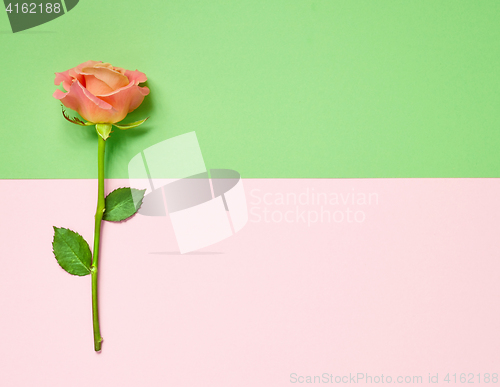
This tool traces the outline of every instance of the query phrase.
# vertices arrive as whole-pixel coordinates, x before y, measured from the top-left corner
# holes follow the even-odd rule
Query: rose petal
[[[107,63],[98,63],[91,66],[86,66],[89,67],[103,67],[108,68],[112,70],[113,68],[113,66],[111,64]]]
[[[86,67],[91,67],[98,64],[103,63],[100,61],[94,61],[90,60],[79,65],[74,68],[69,70],[69,75],[75,79],[77,79],[85,88],[86,86],[86,82],[84,77],[82,73],[82,69]]]
[[[69,91],[72,83],[74,81],[69,82],[65,81],[63,81],[63,88],[67,91]]]
[[[140,87],[136,85],[131,81],[128,86],[115,91],[107,95],[100,96],[99,98],[107,102],[124,115],[121,119],[125,118],[126,114],[136,109],[143,101],[145,96],[149,94],[149,88],[145,87]]]
[[[88,61],[83,63],[77,66],[73,69],[76,74],[80,74],[82,73],[82,69],[88,67],[94,67],[94,66],[102,63],[102,61],[96,61],[90,60]]]
[[[63,82],[69,82],[67,83],[71,84],[73,78],[69,75],[69,72],[72,70],[66,70],[68,71],[60,72],[56,72],[55,75],[54,85],[59,85]]]
[[[53,97],[62,101],[63,105],[78,112],[85,120],[95,123],[113,123],[122,120],[126,114],[122,116],[122,112],[119,111],[107,102],[100,99],[93,95],[83,87],[79,81],[75,81],[71,86],[69,91],[65,93],[60,90],[56,90],[53,95]]]
[[[55,75],[56,75],[54,83],[56,85],[60,85],[62,81],[62,83],[65,90],[69,91],[69,88],[71,85],[75,80],[79,80],[82,84],[86,84],[83,75],[77,74],[76,74],[73,68],[64,72],[58,73],[56,71]]]
[[[146,82],[147,80],[147,76],[143,73],[137,70],[134,71],[126,70],[125,73],[130,83],[132,80],[136,86],[137,85],[140,83]]]
[[[126,75],[126,71],[128,70],[123,69],[125,68],[117,67],[113,67],[114,70],[119,72],[124,75]]]
[[[53,93],[53,97],[57,99],[61,100],[68,94],[58,89]]]
[[[112,90],[116,90],[123,87],[127,86],[129,82],[128,78],[122,74],[117,71],[112,70],[106,67],[86,67],[82,69],[82,74],[87,75],[94,75],[98,79],[108,85]]]
[[[143,101],[145,96],[146,96],[150,93],[150,89],[147,87],[142,87],[136,86],[139,93],[138,92],[130,102],[129,111],[127,112],[131,112],[137,108],[141,105]]]
[[[114,91],[114,89],[113,89],[104,82],[97,78],[93,75],[88,75],[86,74],[84,75],[86,84],[85,86],[88,91],[94,95],[97,96],[108,94]]]

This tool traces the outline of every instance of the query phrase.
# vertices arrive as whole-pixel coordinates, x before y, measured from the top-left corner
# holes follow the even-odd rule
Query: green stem
[[[105,140],[98,134],[98,196],[97,207],[95,217],[94,247],[93,252],[93,259],[91,267],[92,289],[92,310],[93,320],[94,342],[94,347],[96,352],[101,350],[102,341],[103,341],[100,331],[98,307],[98,265],[101,225],[103,214],[105,210],[104,189],[104,166],[105,144]]]

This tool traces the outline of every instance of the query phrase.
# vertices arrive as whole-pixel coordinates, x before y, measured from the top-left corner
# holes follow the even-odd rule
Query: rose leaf
[[[90,274],[90,268],[92,259],[92,255],[88,244],[81,235],[69,229],[54,227],[53,252],[58,263],[65,271],[72,275],[83,276]]]
[[[119,188],[110,193],[105,199],[105,211],[103,215],[103,220],[115,222],[119,222],[127,219],[134,215],[138,211],[142,204],[143,198],[146,190],[142,190],[127,187],[123,188]]]

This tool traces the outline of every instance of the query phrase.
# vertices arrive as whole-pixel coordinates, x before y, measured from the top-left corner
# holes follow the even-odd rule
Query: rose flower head
[[[150,91],[148,87],[140,87],[139,84],[148,80],[145,74],[137,70],[131,71],[99,61],[88,61],[68,70],[55,75],[55,85],[62,84],[67,93],[57,89],[52,96],[60,100],[63,105],[77,112],[91,124],[114,124],[124,119],[128,113],[133,111],[143,102],[144,98]]]

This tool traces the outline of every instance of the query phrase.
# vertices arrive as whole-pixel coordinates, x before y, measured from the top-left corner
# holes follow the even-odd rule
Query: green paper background
[[[195,130],[208,168],[234,168],[246,178],[488,177],[500,177],[500,0],[439,1],[357,0],[292,0],[200,1],[184,0],[114,1],[82,0],[70,12],[50,22],[23,32],[12,34],[6,13],[0,15],[0,114],[0,178],[96,178],[97,143],[94,128],[74,126],[63,119],[59,102],[52,97],[54,72],[67,70],[86,60],[102,60],[127,69],[138,69],[148,75],[151,92],[143,106],[132,114],[127,121],[152,116],[144,126],[124,132],[115,130],[107,145],[107,178],[127,178],[127,163],[137,152],[164,139]]]

